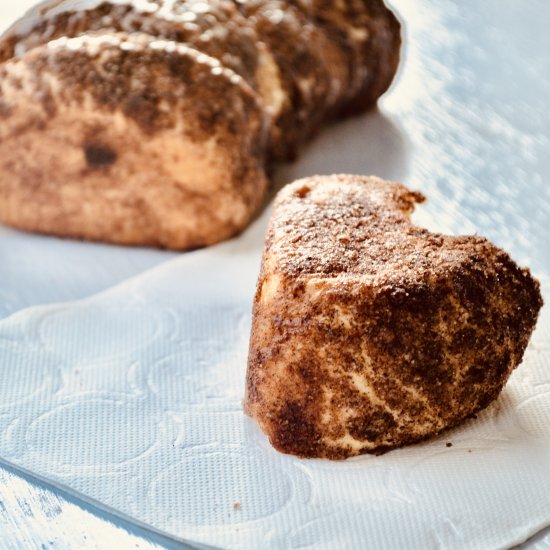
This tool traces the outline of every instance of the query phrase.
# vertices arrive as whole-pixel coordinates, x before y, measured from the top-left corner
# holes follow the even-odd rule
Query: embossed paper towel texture
[[[83,302],[37,309],[17,315],[0,326],[0,353],[5,383],[0,386],[1,457],[80,492],[172,535],[231,548],[358,547],[368,539],[376,547],[449,547],[496,547],[521,540],[550,520],[550,378],[547,371],[549,318],[544,317],[525,362],[497,403],[475,420],[437,440],[377,457],[365,457],[340,463],[301,460],[276,453],[251,421],[242,416],[241,403],[249,324],[249,309],[258,258],[253,231],[247,239],[175,261],[118,288]]]
[[[175,536],[233,548],[403,548],[496,548],[514,545],[550,522],[550,318],[545,308],[523,365],[516,371],[500,399],[476,420],[433,441],[377,457],[363,457],[340,463],[301,460],[274,452],[241,408],[251,303],[267,214],[243,238],[228,244],[187,255],[108,292],[82,302],[29,310],[0,323],[0,456]],[[298,165],[281,170],[279,180],[316,172],[355,171],[402,179],[431,198],[415,218],[431,227],[459,233],[478,231],[508,249],[518,261],[530,264],[543,281],[548,302],[550,259],[548,249],[550,116],[546,104],[550,91],[545,45],[550,8],[543,2],[502,4],[494,1],[484,3],[395,1],[409,27],[407,55],[400,81],[383,104],[383,111],[329,130]]]

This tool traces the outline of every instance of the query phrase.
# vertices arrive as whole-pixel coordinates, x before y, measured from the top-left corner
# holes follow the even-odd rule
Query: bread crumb
[[[234,510],[240,510],[241,508],[241,504],[240,502],[236,502],[233,506]]]

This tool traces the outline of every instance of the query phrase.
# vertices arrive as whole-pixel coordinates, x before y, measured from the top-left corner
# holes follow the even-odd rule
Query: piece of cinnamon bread
[[[344,458],[363,453],[378,453],[432,436],[475,414],[496,399],[511,373],[521,361],[542,304],[539,285],[526,269],[519,268],[506,253],[478,235],[457,237],[435,234],[411,224],[410,213],[424,198],[401,185],[370,177],[344,175],[307,178],[289,185],[278,195],[269,228],[254,307],[245,404],[246,412],[256,419],[277,450],[305,457]]]

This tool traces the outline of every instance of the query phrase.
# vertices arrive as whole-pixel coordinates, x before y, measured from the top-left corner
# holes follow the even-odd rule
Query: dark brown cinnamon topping
[[[257,419],[278,450],[302,456],[340,458],[366,452],[379,452],[424,439],[458,423],[490,404],[498,395],[513,369],[519,364],[542,305],[539,285],[526,269],[519,268],[506,253],[480,237],[454,237],[434,234],[410,224],[409,213],[424,198],[400,185],[358,176],[312,177],[283,189],[277,200],[268,233],[255,304],[247,383],[246,411]]]
[[[380,0],[355,0],[343,3],[332,0],[316,0],[310,3],[299,0],[180,0],[173,2],[158,0],[154,3],[127,0],[79,3],[77,9],[71,0],[51,0],[38,11],[27,17],[0,39],[0,63],[59,37],[72,37],[91,32],[139,32],[185,44],[216,59],[242,76],[257,91],[271,90],[281,106],[275,110],[269,155],[275,160],[288,160],[296,157],[301,146],[318,131],[325,121],[340,114],[356,113],[371,106],[390,84],[399,60],[399,23]],[[275,61],[280,82],[267,81],[262,71],[269,62],[262,52]],[[261,97],[267,110],[271,113],[273,99],[268,91],[266,97]]]
[[[290,3],[303,11],[314,21],[325,29],[333,42],[338,43],[346,53],[345,57],[349,62],[350,82],[349,88],[340,106],[342,115],[352,115],[370,108],[387,89],[391,83],[399,62],[400,44],[400,24],[392,12],[387,9],[382,0],[349,0],[345,2],[337,2],[333,0],[289,0]]]
[[[122,109],[125,114],[136,121],[145,132],[152,133],[162,128],[170,128],[179,122],[171,110],[185,98],[186,109],[192,104],[196,125],[186,129],[189,135],[196,134],[198,139],[204,139],[211,135],[213,126],[224,129],[229,136],[244,132],[244,125],[251,119],[242,116],[242,108],[250,113],[261,108],[253,91],[237,75],[223,68],[214,60],[186,46],[157,40],[147,35],[88,35],[78,38],[53,42],[44,50],[37,50],[26,60],[30,70],[40,75],[46,71],[53,72],[62,82],[60,96],[69,102],[74,101],[85,103],[86,96],[90,95],[99,105],[112,110]],[[230,88],[238,84],[241,88],[241,92],[246,98],[238,108],[233,104],[235,97]],[[41,91],[37,89],[37,95],[46,103],[50,93],[45,82]]]

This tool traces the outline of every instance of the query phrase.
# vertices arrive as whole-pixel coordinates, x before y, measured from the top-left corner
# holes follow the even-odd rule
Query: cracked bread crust
[[[238,74],[221,66],[218,61],[186,46],[140,34],[92,35],[54,41],[0,66],[0,220],[18,228],[86,239],[184,249],[208,245],[233,236],[245,228],[266,194],[267,184],[264,167],[267,119],[255,93]]]
[[[478,236],[454,237],[430,233],[411,224],[409,214],[423,197],[399,185],[361,176],[311,177],[288,186],[278,195],[269,227],[254,308],[244,410],[257,421],[277,450],[301,456],[340,459],[363,453],[379,453],[430,437],[469,418],[496,399],[512,371],[521,361],[542,304],[539,285],[526,269],[519,268],[505,252]]]

